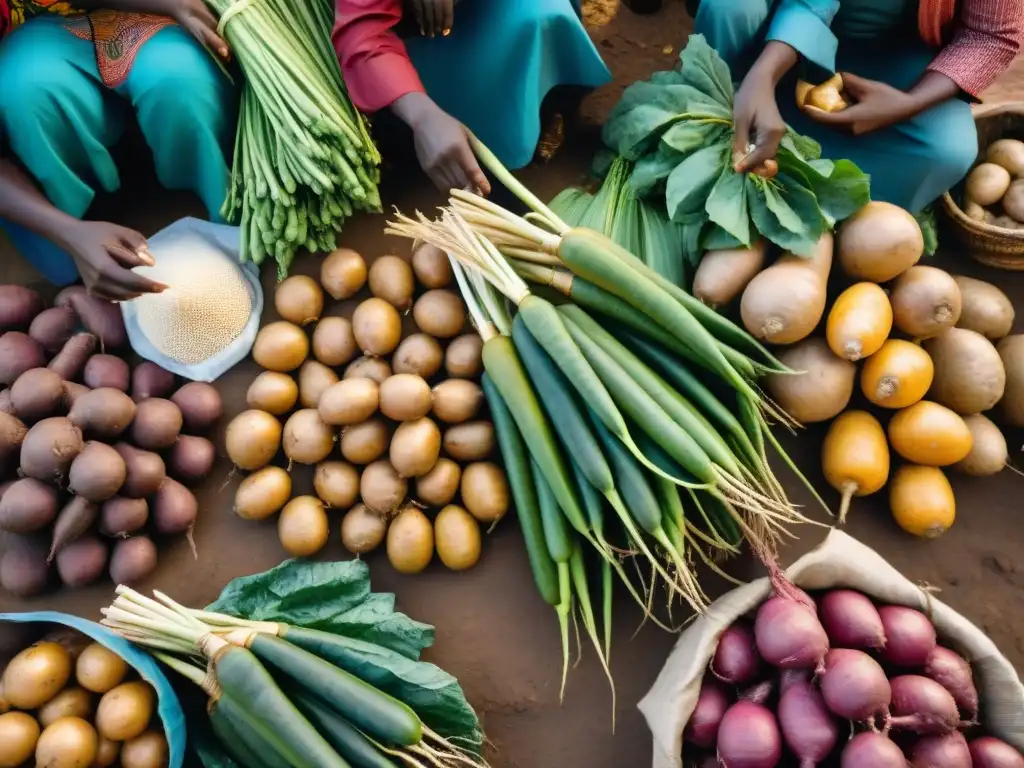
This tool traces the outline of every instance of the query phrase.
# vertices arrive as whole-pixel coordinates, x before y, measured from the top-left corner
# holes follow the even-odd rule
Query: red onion
[[[903,753],[897,745],[885,736],[875,731],[866,731],[855,736],[848,742],[842,753],[841,760],[841,768],[906,768],[907,762]]]
[[[696,705],[684,732],[684,741],[691,743],[699,747],[709,749],[715,746],[720,723],[731,702],[729,697],[724,688],[713,679],[706,677],[702,682],[700,691]]]
[[[781,739],[775,716],[764,706],[747,701],[739,701],[727,711],[720,724],[718,735],[717,751],[719,762],[726,768],[775,768],[781,759]]]
[[[835,719],[827,707],[821,694],[805,674],[803,681],[790,678],[786,682],[786,688],[778,701],[777,714],[780,728],[786,744],[800,760],[800,768],[813,768],[825,759],[835,747],[838,739],[838,727]]]
[[[845,719],[857,721],[864,721],[888,710],[891,698],[891,688],[883,669],[873,658],[864,652],[852,649],[831,649],[825,659],[825,672],[818,678],[822,694],[829,709],[835,714]]]
[[[754,634],[747,622],[737,622],[726,629],[721,636],[710,667],[713,674],[720,680],[727,684],[737,686],[744,685],[756,679],[760,666],[760,660],[755,645]]]
[[[757,613],[755,623],[755,637],[757,649],[762,657],[774,666],[785,669],[802,669],[819,667],[828,649],[828,637],[812,609],[795,600],[783,597],[772,597],[761,606]]]
[[[819,617],[826,632],[832,647],[849,648],[868,650],[885,648],[886,638],[880,615],[872,601],[862,593],[851,590],[834,590],[827,593],[821,598],[819,608]]]
[[[957,730],[947,734],[939,736],[926,736],[919,739],[910,749],[910,763],[915,768],[972,768],[972,759],[967,742],[963,735]]]
[[[971,741],[969,746],[974,768],[1024,768],[1024,756],[1014,747],[996,738],[989,736],[984,736]]]
[[[908,607],[891,605],[881,607],[878,611],[881,618],[887,645],[880,651],[883,660],[896,666],[910,668],[923,666],[936,646],[937,641],[935,629],[930,620],[921,612]]]
[[[937,646],[924,665],[924,674],[941,685],[950,692],[963,716],[972,720],[977,718],[979,704],[978,694],[974,684],[972,670],[969,664],[964,658],[952,651],[941,646]]]
[[[892,727],[925,735],[936,734],[943,734],[956,730],[960,722],[960,718],[955,701],[950,693],[939,684],[929,678],[917,675],[904,675],[892,679],[890,683],[892,694]]]

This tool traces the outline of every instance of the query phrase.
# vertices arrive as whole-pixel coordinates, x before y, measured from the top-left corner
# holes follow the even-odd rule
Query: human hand
[[[737,173],[748,172],[757,172],[765,167],[766,162],[774,159],[786,130],[786,126],[778,107],[775,95],[775,85],[772,78],[755,68],[745,77],[735,96],[733,120],[734,135],[733,154],[734,169]]]
[[[197,40],[226,61],[230,56],[230,47],[217,31],[218,23],[217,18],[202,0],[142,0],[139,10],[169,17],[187,31]]]
[[[437,187],[446,193],[453,188],[475,191],[485,196],[491,192],[490,183],[481,169],[469,144],[466,128],[458,121],[431,102],[432,107],[425,109],[418,119],[410,123],[413,130],[416,153],[421,166]]]
[[[454,8],[455,0],[410,0],[422,35],[434,37],[438,34],[445,35],[449,34],[454,22]]]
[[[811,118],[820,123],[847,130],[855,135],[860,135],[902,122],[913,116],[916,110],[912,97],[906,92],[882,82],[871,80],[847,73],[842,73],[845,94],[851,97],[855,103],[844,109],[834,112],[826,112],[811,106],[806,106],[803,111]]]
[[[136,231],[107,222],[76,221],[62,232],[61,240],[73,259],[90,294],[106,301],[126,301],[147,293],[158,293],[169,287],[131,271],[132,267],[154,265],[154,260],[148,251],[145,238]]]

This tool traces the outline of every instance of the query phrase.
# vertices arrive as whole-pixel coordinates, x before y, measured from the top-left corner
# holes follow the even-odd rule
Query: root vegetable
[[[143,498],[129,498],[121,496],[116,496],[104,502],[101,508],[98,529],[101,534],[112,537],[124,537],[138,532],[144,528],[149,519],[148,502]]]
[[[983,162],[976,166],[968,175],[965,182],[965,199],[975,202],[982,206],[988,206],[999,202],[1009,188],[1011,181],[1011,175],[1006,168],[991,162]]]
[[[27,328],[35,317],[43,310],[45,305],[42,298],[36,291],[21,285],[0,285],[0,331],[4,331]]]
[[[740,312],[743,324],[750,333],[760,340],[775,344],[792,344],[805,338],[816,328],[824,313],[826,302],[826,285],[832,262],[833,239],[830,233],[822,236],[810,259],[788,254],[783,255],[772,265],[755,276],[744,289],[740,305]]]
[[[37,714],[40,724],[44,729],[62,717],[73,717],[88,720],[93,714],[92,696],[85,689],[77,687],[68,687],[63,690],[52,699],[40,708]]]
[[[845,523],[851,499],[870,495],[880,490],[888,480],[890,465],[889,448],[881,424],[870,414],[865,411],[846,411],[838,416],[830,426],[822,446],[822,468],[827,480],[842,496],[838,519],[840,524]]]
[[[151,500],[151,512],[156,532],[163,535],[177,535],[189,532],[194,525],[198,512],[198,503],[194,495],[187,488],[171,478],[167,478]]]
[[[92,355],[87,361],[83,373],[83,382],[92,389],[105,388],[113,388],[123,392],[128,392],[130,381],[129,365],[120,358],[107,354]]]
[[[925,538],[937,538],[952,526],[955,520],[955,498],[948,480],[940,468],[911,465],[904,465],[895,472],[889,486],[889,504],[895,522],[905,531],[913,535]]]
[[[324,391],[334,384],[339,383],[339,378],[331,368],[315,360],[307,360],[300,368],[298,378],[300,403],[307,408],[316,408]]]
[[[862,282],[851,286],[837,298],[828,316],[826,335],[830,348],[834,354],[847,360],[856,361],[875,353],[887,339],[893,324],[893,309],[885,292],[875,283]]]
[[[438,460],[441,446],[441,433],[437,426],[431,419],[425,417],[413,421],[403,422],[396,430],[391,441],[389,453],[390,463],[403,478],[415,478],[427,473]]]
[[[181,435],[168,454],[168,464],[171,474],[178,480],[186,484],[197,484],[210,475],[216,460],[216,451],[212,442],[204,437]]]
[[[886,644],[886,637],[882,621],[877,609],[868,597],[858,591],[843,589],[836,589],[826,593],[819,602],[819,617],[832,646],[869,651],[883,649]]]
[[[8,463],[15,459],[21,448],[29,430],[23,422],[15,416],[4,412],[0,412],[0,473],[6,473]]]
[[[731,703],[730,698],[725,689],[714,680],[705,677],[701,684],[699,695],[683,735],[684,742],[705,749],[713,749],[716,744],[720,723]]]
[[[966,740],[960,732],[953,732],[939,736],[926,736],[919,739],[914,743],[909,752],[911,765],[917,768],[962,768],[973,765],[969,748]]]
[[[420,510],[414,507],[407,507],[397,515],[388,528],[386,544],[387,555],[390,563],[398,572],[407,575],[417,574],[426,569],[433,557],[434,551],[434,532],[430,522]]]
[[[388,448],[390,435],[388,425],[380,418],[371,418],[361,423],[344,428],[340,440],[340,448],[342,456],[348,461],[357,465],[366,465],[380,458]]]
[[[161,768],[168,763],[168,747],[166,739],[162,734],[155,731],[149,731],[124,743],[120,758],[122,768]]]
[[[391,514],[401,505],[407,494],[408,488],[406,480],[400,476],[388,460],[379,460],[368,465],[364,470],[360,479],[360,495],[363,503],[373,511],[383,515]]]
[[[989,410],[1003,397],[1006,380],[1004,365],[997,350],[989,340],[975,332],[953,327],[939,336],[925,342],[924,347],[933,360],[935,371],[933,383],[929,393],[931,398],[962,415],[969,415]]]
[[[71,381],[75,379],[81,374],[88,359],[95,351],[99,339],[90,333],[79,333],[72,336],[58,353],[49,363],[47,367],[57,373],[66,381]]]
[[[259,470],[272,460],[280,448],[282,435],[282,428],[280,422],[270,414],[257,410],[249,410],[240,414],[231,421],[226,430],[225,440],[228,456],[237,467],[244,470]]]
[[[996,474],[1006,467],[1008,460],[1008,449],[1006,441],[1001,431],[994,423],[982,414],[964,417],[965,423],[970,431],[972,439],[971,450],[965,458],[952,466],[956,470],[972,476],[988,476]]]
[[[93,391],[84,385],[66,380],[63,384],[65,396],[65,403],[69,408],[73,408],[78,399],[88,392]]]
[[[0,530],[18,534],[27,534],[43,528],[52,523],[58,513],[59,497],[58,490],[51,485],[30,477],[25,477],[13,483],[0,500]]]
[[[40,726],[32,716],[22,712],[14,712],[0,713],[0,766],[7,768],[14,768],[28,762],[34,753],[40,733]]]
[[[30,423],[54,415],[62,409],[66,397],[62,379],[57,373],[46,368],[35,368],[25,372],[14,383],[11,388],[11,402],[16,414],[23,422]]]
[[[337,300],[350,298],[360,291],[367,280],[367,269],[366,264],[362,257],[352,249],[340,248],[327,255],[321,265],[320,282],[326,292]]]
[[[297,325],[283,320],[265,325],[258,333],[252,349],[252,355],[257,364],[270,371],[287,372],[297,369],[307,357],[309,353],[309,341],[304,331]]]
[[[91,441],[86,443],[82,451],[71,464],[69,475],[69,490],[88,501],[95,502],[105,501],[115,495],[123,485],[127,475],[126,464],[117,451],[105,443]]]
[[[325,461],[316,466],[313,483],[316,494],[328,507],[340,509],[348,509],[354,505],[359,495],[359,472],[350,464],[340,461]]]
[[[324,301],[324,294],[320,286],[313,278],[303,275],[292,275],[277,285],[274,296],[275,308],[282,319],[301,327],[318,320],[323,311]]]
[[[457,461],[466,462],[482,461],[491,455],[495,446],[495,435],[492,423],[485,421],[474,421],[452,426],[447,429],[444,434],[443,446],[446,453]]]
[[[197,433],[206,433],[221,417],[223,408],[220,394],[213,385],[203,382],[189,382],[180,388],[170,399],[181,410],[184,428],[190,432]]]
[[[1000,139],[987,146],[984,156],[986,162],[993,163],[1004,168],[1014,177],[1024,176],[1024,142],[1014,139]]]
[[[62,417],[54,417],[40,421],[29,430],[21,444],[20,468],[23,475],[48,482],[60,481],[65,477],[72,462],[84,447],[81,431],[67,419]]]
[[[930,338],[955,325],[959,319],[962,309],[962,300],[959,287],[951,275],[943,270],[926,266],[914,266],[898,277],[891,289],[890,300],[892,304],[895,327],[912,338]]]
[[[887,408],[905,408],[921,400],[931,387],[934,375],[934,367],[931,357],[917,344],[897,339],[888,339],[879,350],[865,361],[861,373],[861,389],[867,399],[876,405]]]
[[[886,638],[886,645],[881,651],[881,657],[886,663],[905,668],[923,667],[936,648],[936,631],[930,620],[922,612],[905,606],[888,605],[880,607],[879,611]]]
[[[180,408],[171,401],[160,398],[150,398],[138,404],[135,417],[130,428],[130,436],[135,445],[146,450],[160,450],[171,447],[178,438],[183,424],[183,416]]]
[[[438,419],[449,424],[455,424],[462,423],[476,416],[483,404],[483,392],[478,384],[464,379],[451,379],[438,384],[433,391],[433,410]]]
[[[955,731],[959,724],[960,718],[955,701],[950,693],[935,681],[919,675],[905,675],[893,678],[890,682],[892,691],[892,727],[897,730],[908,730],[922,735],[935,734],[945,734]]]
[[[753,682],[761,669],[761,660],[757,652],[753,630],[745,621],[738,621],[727,628],[719,638],[715,653],[710,663],[710,671],[717,679],[730,686],[744,686]]]
[[[771,711],[762,705],[749,701],[739,701],[728,709],[722,718],[718,729],[717,752],[720,763],[731,768],[771,768],[780,762],[782,751],[782,744],[777,722]]]
[[[91,765],[95,758],[98,748],[98,736],[93,726],[79,717],[65,717],[44,729],[38,740],[35,753],[36,765],[40,768],[78,768]]]
[[[936,646],[924,664],[923,671],[924,675],[938,683],[952,695],[961,714],[968,720],[973,720],[977,717],[979,705],[979,696],[973,680],[973,673],[970,665],[961,655],[941,646]]]
[[[440,370],[444,354],[436,339],[424,333],[419,333],[408,336],[400,342],[393,355],[391,362],[394,374],[413,374],[425,379],[430,379]]]
[[[821,694],[807,674],[791,680],[780,696],[777,708],[779,726],[786,744],[799,760],[801,768],[813,768],[825,760],[838,743],[839,731],[836,719],[828,709]]]
[[[843,94],[844,84],[841,74],[837,73],[818,85],[812,85],[803,81],[798,81],[797,89],[797,103],[801,108],[810,107],[826,112],[837,112],[847,108],[849,104]]]
[[[831,649],[825,657],[825,670],[818,679],[822,695],[829,709],[841,718],[862,722],[887,711],[890,704],[892,692],[884,671],[877,661],[866,653],[855,649]]]
[[[343,379],[366,378],[373,380],[379,385],[393,373],[387,361],[377,357],[363,356],[350,363],[346,368],[343,375]]]
[[[370,265],[368,273],[368,283],[370,292],[373,296],[384,300],[403,313],[411,307],[414,288],[414,278],[412,269],[408,263],[397,256],[387,255],[378,258]]]
[[[335,433],[331,426],[324,421],[317,410],[312,408],[296,411],[288,420],[283,428],[282,446],[285,454],[291,462],[303,464],[316,464],[326,459],[334,447]]]
[[[373,380],[365,378],[352,378],[343,380],[326,389],[321,395],[318,410],[320,417],[325,423],[334,426],[359,424],[371,416],[378,410],[380,386]]]
[[[1005,293],[990,283],[964,276],[958,276],[954,278],[960,290],[962,299],[962,311],[956,327],[974,331],[991,340],[999,339],[1010,333],[1015,316],[1014,306]]]
[[[855,735],[844,747],[841,758],[841,768],[907,768],[907,760],[900,748],[886,736],[876,731],[867,731]]]
[[[478,333],[467,333],[452,340],[445,352],[444,362],[446,371],[451,378],[475,378],[480,376],[483,370],[482,357],[482,340]]]
[[[126,464],[126,476],[124,484],[120,491],[120,495],[134,499],[141,499],[151,496],[162,484],[166,476],[166,468],[163,460],[158,454],[148,451],[141,450],[125,442],[119,442],[114,447]]]
[[[379,396],[379,405],[381,413],[387,417],[397,421],[412,421],[423,418],[430,412],[433,401],[431,389],[424,379],[414,374],[395,374],[387,379],[380,385]]]
[[[295,406],[299,395],[298,385],[291,377],[284,373],[268,371],[259,375],[249,387],[246,397],[246,402],[249,407],[277,416],[285,414]]]
[[[412,268],[419,283],[429,289],[443,288],[450,284],[452,277],[451,265],[446,254],[441,249],[429,244],[424,243],[415,249],[412,255]]]
[[[36,709],[52,699],[67,683],[71,676],[72,662],[66,649],[54,642],[40,641],[21,651],[9,661],[3,673],[1,682],[6,699],[13,708],[28,710]]]
[[[23,333],[15,331],[10,331],[0,336],[0,385],[10,386],[25,372],[34,368],[45,367],[46,359],[43,349],[34,339]]]
[[[388,526],[385,520],[362,504],[358,504],[353,507],[343,516],[341,527],[341,541],[346,550],[357,555],[366,554],[378,548],[384,541]]]
[[[255,472],[243,480],[235,493],[234,510],[241,518],[249,520],[262,520],[268,518],[282,508],[291,496],[292,484],[290,475],[281,467],[269,466]]]
[[[748,284],[763,269],[766,252],[766,241],[760,239],[752,246],[708,251],[704,254],[694,275],[692,290],[693,295],[712,307],[717,307],[727,304],[740,295]]]
[[[437,338],[452,338],[461,333],[465,324],[465,307],[460,297],[455,293],[446,289],[431,289],[418,298],[413,307],[413,317],[417,327],[423,332]]]
[[[1019,427],[1024,426],[1024,335],[1018,334],[1010,336],[1006,336],[998,342],[997,350],[1005,372],[1005,383],[1004,392],[998,407],[1001,419],[1006,423],[1012,426]]]
[[[481,536],[480,527],[476,519],[461,507],[454,505],[447,505],[438,514],[434,522],[434,534],[435,546],[439,559],[449,570],[458,571],[468,570],[478,563],[481,552]]]
[[[460,486],[463,503],[468,511],[480,522],[490,524],[497,522],[508,512],[510,498],[508,482],[502,469],[492,462],[474,462],[463,468]]]
[[[110,387],[91,390],[77,398],[68,415],[68,420],[88,436],[103,439],[112,439],[118,437],[132,424],[137,412],[137,406],[129,396],[119,390]]]
[[[844,272],[851,278],[877,283],[887,282],[916,264],[923,254],[924,244],[922,232],[915,218],[908,212],[892,204],[873,200],[843,222],[838,235],[838,260]]]
[[[72,588],[85,586],[98,580],[102,575],[107,563],[108,554],[107,547],[95,536],[84,536],[70,543],[58,552],[56,558],[56,569],[62,583]]]
[[[126,345],[128,340],[120,305],[91,296],[83,286],[72,286],[61,291],[55,298],[55,306],[70,306],[77,314],[87,330],[99,339],[102,349],[116,349]]]
[[[415,497],[422,504],[433,507],[443,507],[452,501],[459,489],[462,471],[458,464],[448,458],[439,458],[432,469],[416,479],[415,488]]]
[[[352,317],[353,333],[357,344],[365,355],[380,356],[389,354],[394,351],[401,339],[401,318],[394,307],[383,299],[369,298],[356,307]]]
[[[349,363],[358,353],[358,347],[355,341],[351,323],[347,318],[333,316],[322,318],[317,324],[312,335],[312,347],[313,353],[317,360],[327,366],[336,367]]]
[[[798,373],[771,375],[766,380],[766,387],[773,400],[785,411],[797,421],[805,424],[829,420],[843,411],[850,401],[857,369],[855,365],[834,355],[825,340],[812,337],[782,352],[777,356],[782,363]]]
[[[828,638],[820,622],[810,608],[788,597],[775,596],[767,600],[757,611],[754,627],[757,649],[761,657],[774,666],[783,669],[813,669],[820,665],[828,650]]]
[[[278,534],[282,545],[292,557],[308,557],[321,550],[327,542],[329,535],[329,523],[323,504],[319,499],[311,496],[300,496],[288,502],[282,510],[278,522]]]
[[[78,318],[75,312],[69,307],[53,307],[43,311],[34,318],[29,328],[28,335],[37,341],[45,351],[52,354],[59,352],[64,345],[71,337],[78,323]]]
[[[888,427],[889,442],[893,449],[907,461],[927,466],[946,466],[959,462],[969,454],[972,446],[972,435],[964,420],[950,409],[927,400],[923,400],[898,412],[890,421]]]
[[[61,510],[57,517],[52,534],[52,542],[47,561],[51,561],[59,552],[87,532],[93,526],[99,515],[99,507],[94,503],[80,496],[76,496],[71,499]]]
[[[96,726],[101,736],[112,741],[128,741],[143,733],[151,719],[154,711],[154,692],[149,684],[141,681],[135,681],[120,684],[103,695],[97,707]]]
[[[135,536],[126,539],[122,539],[115,543],[112,551],[109,568],[110,576],[113,582],[118,585],[134,586],[147,578],[156,570],[158,557],[156,545],[147,536]]]
[[[131,379],[131,398],[137,402],[153,397],[166,398],[173,393],[175,381],[174,374],[154,363],[149,361],[144,361],[133,369]]]
[[[974,768],[1024,768],[1024,757],[1017,749],[1002,741],[990,736],[984,736],[970,741],[969,748]]]
[[[33,538],[15,537],[9,534],[6,538],[7,549],[0,559],[0,589],[21,598],[31,597],[40,594],[47,588],[49,580],[49,564],[47,560],[47,549],[44,544]]]

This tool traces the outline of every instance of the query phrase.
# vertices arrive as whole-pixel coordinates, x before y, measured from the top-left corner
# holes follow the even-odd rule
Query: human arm
[[[226,61],[230,55],[230,48],[217,30],[217,18],[202,0],[71,0],[74,6],[83,10],[109,9],[135,13],[144,13],[165,16],[171,18],[203,44]]]
[[[138,232],[106,222],[87,222],[76,219],[55,208],[20,169],[11,161],[0,157],[0,217],[20,225],[48,239],[70,253],[90,292],[100,298],[114,301],[132,299],[143,293],[159,292],[167,286],[130,271],[130,267],[153,264],[153,260],[146,249],[146,239]]]

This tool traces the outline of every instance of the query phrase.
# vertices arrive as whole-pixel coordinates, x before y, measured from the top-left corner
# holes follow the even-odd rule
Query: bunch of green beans
[[[332,250],[346,220],[357,211],[381,211],[378,189],[380,156],[370,136],[366,121],[349,100],[330,41],[334,7],[326,0],[256,0],[207,0],[208,5],[222,20],[223,31],[244,73],[229,191],[221,212],[224,219],[240,226],[242,258],[261,265],[268,255],[276,260],[279,280],[287,275],[296,251],[324,252]]]

